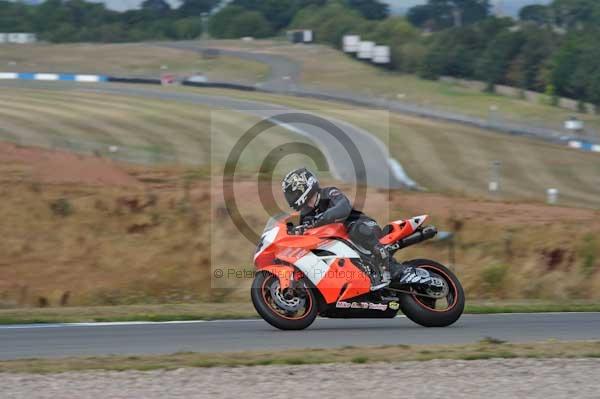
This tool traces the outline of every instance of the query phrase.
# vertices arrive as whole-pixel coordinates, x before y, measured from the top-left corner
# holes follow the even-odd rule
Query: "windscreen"
[[[263,234],[268,231],[272,229],[282,220],[286,219],[290,217],[289,213],[282,212],[270,218],[267,222],[265,227],[263,231]]]

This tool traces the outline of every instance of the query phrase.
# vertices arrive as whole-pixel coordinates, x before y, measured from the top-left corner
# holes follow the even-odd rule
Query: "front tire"
[[[306,328],[313,323],[318,314],[318,305],[316,295],[306,282],[304,278],[297,283],[298,285],[294,292],[284,296],[279,289],[279,281],[277,277],[271,273],[263,271],[256,274],[251,290],[251,296],[252,302],[256,310],[263,319],[270,324],[275,327],[282,330],[301,330]]]
[[[447,304],[446,308],[438,308],[436,305],[437,300],[416,295],[406,294],[400,296],[399,301],[401,310],[409,319],[418,324],[427,327],[443,327],[451,325],[458,320],[464,311],[465,301],[465,295],[462,286],[454,273],[440,263],[431,260],[423,259],[417,259],[405,263],[411,266],[425,269],[436,274],[446,281],[449,287],[448,294],[444,299]]]

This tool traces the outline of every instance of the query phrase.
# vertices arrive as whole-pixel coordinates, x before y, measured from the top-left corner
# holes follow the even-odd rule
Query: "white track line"
[[[198,320],[176,321],[166,321],[162,322],[156,321],[146,321],[112,322],[93,322],[71,323],[56,323],[24,324],[4,325],[0,325],[0,330],[7,329],[29,329],[52,328],[84,327],[95,327],[118,326],[131,326],[154,325],[194,324],[220,322],[251,322],[262,321],[262,319],[228,319],[224,320]]]
[[[95,322],[73,323],[24,324],[0,325],[0,330],[15,329],[32,329],[55,328],[84,327],[128,326],[159,325],[194,324],[207,323],[221,323],[244,322],[264,322],[259,318],[254,319],[234,319],[212,320],[198,320],[176,321],[141,321],[119,322]],[[465,316],[500,316],[523,315],[562,315],[567,314],[571,315],[576,314],[598,314],[599,312],[587,312],[540,312],[536,313],[526,312],[502,313],[476,314],[465,314]],[[406,318],[406,315],[397,315],[396,318]],[[318,319],[323,320],[329,319],[319,317]],[[362,319],[365,320],[375,320],[373,319]]]

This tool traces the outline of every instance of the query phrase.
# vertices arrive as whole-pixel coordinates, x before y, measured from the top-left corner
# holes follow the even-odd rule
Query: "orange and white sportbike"
[[[376,291],[371,290],[373,274],[379,271],[375,266],[370,252],[351,242],[343,224],[336,223],[314,228],[305,229],[290,222],[291,216],[285,215],[278,218],[272,218],[267,224],[254,255],[254,262],[257,270],[251,289],[251,297],[255,308],[265,321],[282,330],[297,330],[306,328],[311,325],[317,316],[332,318],[394,318],[400,309],[411,320],[425,327],[441,327],[450,325],[460,318],[464,308],[465,298],[462,286],[452,271],[434,260],[416,259],[402,262],[390,261],[391,284]],[[406,220],[394,221],[385,227],[380,241],[392,255],[398,250],[434,237],[438,233],[434,226],[422,226],[428,215],[424,215]]]

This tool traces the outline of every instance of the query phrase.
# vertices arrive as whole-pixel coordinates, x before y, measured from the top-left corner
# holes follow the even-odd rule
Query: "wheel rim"
[[[453,309],[458,302],[459,293],[455,283],[448,274],[438,267],[431,265],[419,265],[418,267],[432,272],[438,275],[440,278],[444,280],[448,287],[448,292],[445,296],[438,298],[431,298],[413,294],[413,297],[416,303],[430,311],[439,312],[447,312]],[[445,302],[446,306],[443,307]]]
[[[311,312],[313,304],[312,298],[306,286],[302,283],[302,287],[294,290],[294,292],[283,294],[279,288],[279,281],[274,275],[269,275],[264,281],[261,287],[261,294],[264,302],[274,315],[289,320],[301,320],[307,317]]]

